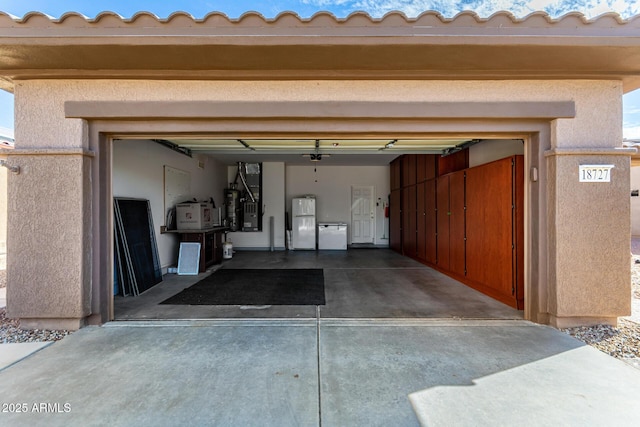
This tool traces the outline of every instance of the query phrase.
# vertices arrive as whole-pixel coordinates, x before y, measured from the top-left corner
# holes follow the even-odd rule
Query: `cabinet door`
[[[450,175],[450,186],[449,190],[450,198],[450,214],[449,218],[450,232],[450,271],[461,276],[465,276],[465,171],[460,171]]]
[[[417,155],[416,156],[416,182],[419,183],[423,182],[427,179],[426,174],[426,161],[427,155],[421,154]]]
[[[416,174],[416,155],[409,154],[402,156],[402,187],[406,187],[411,185],[415,185],[417,177]]]
[[[428,180],[435,179],[437,176],[438,160],[440,156],[434,154],[425,155],[425,179]]]
[[[512,157],[467,169],[467,278],[489,288],[494,296],[504,301],[509,300],[515,301],[515,289],[513,281],[512,259],[513,255],[513,228],[512,224],[513,216],[512,187],[513,183],[512,170]]]
[[[468,148],[444,157],[439,157],[438,166],[438,174],[443,175],[462,170],[468,168],[469,164],[469,152]]]
[[[426,252],[425,259],[428,263],[436,264],[437,260],[437,208],[436,199],[437,179],[431,179],[425,183],[425,208],[426,212],[425,227]]]
[[[443,176],[437,179],[437,193],[436,197],[437,209],[437,265],[444,270],[449,270],[449,241],[450,237],[449,232],[449,218],[450,214],[449,205],[449,176]]]
[[[389,220],[390,228],[389,232],[390,244],[390,248],[398,252],[402,253],[402,223],[401,196],[402,190],[399,189],[391,191],[389,210]]]
[[[393,190],[401,188],[401,167],[402,159],[403,158],[399,157],[395,159],[390,163],[390,189]]]
[[[403,241],[402,245],[404,254],[411,257],[416,257],[416,186],[414,185],[402,189],[403,193],[402,200],[403,198],[403,221],[402,225],[403,229]]]
[[[417,223],[416,228],[416,257],[421,260],[426,260],[426,247],[427,243],[426,220],[426,182],[422,182],[417,185],[416,196],[417,206],[416,219]]]
[[[438,155],[432,154],[422,154],[420,155],[416,155],[416,175],[417,183],[433,179],[437,177],[437,173]]]

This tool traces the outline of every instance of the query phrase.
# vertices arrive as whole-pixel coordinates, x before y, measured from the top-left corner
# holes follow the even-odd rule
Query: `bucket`
[[[232,257],[233,251],[233,247],[232,242],[224,242],[223,245],[223,259],[231,259]]]

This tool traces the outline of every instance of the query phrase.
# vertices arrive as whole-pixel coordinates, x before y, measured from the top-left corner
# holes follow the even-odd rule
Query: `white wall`
[[[274,216],[274,248],[277,250],[285,250],[285,164],[282,162],[264,162],[262,165],[262,194],[263,216],[262,231],[258,232],[236,232],[228,233],[227,238],[233,243],[234,249],[266,249],[270,248],[270,217]],[[228,167],[227,183],[234,182],[237,171],[237,166]],[[239,181],[237,188],[242,189],[242,185]]]
[[[327,166],[317,165],[314,172],[314,166],[298,166],[292,165],[286,167],[286,202],[287,210],[290,214],[292,198],[309,194],[315,195],[317,202],[317,222],[343,222],[349,225],[349,233],[348,243],[351,243],[351,186],[373,186],[375,191],[374,202],[379,202],[375,212],[375,245],[388,245],[388,225],[386,225],[383,210],[382,202],[387,202],[390,189],[389,166]]]
[[[524,155],[524,143],[520,140],[485,140],[469,148],[469,166],[472,167],[487,163],[514,155]]]
[[[164,190],[164,164],[190,173],[192,196],[199,200],[207,200],[213,196],[216,207],[223,206],[223,190],[226,184],[226,167],[209,156],[196,155],[192,158],[176,152],[151,141],[145,140],[114,141],[113,148],[113,191],[114,197],[121,197],[144,198],[150,201],[160,260],[163,268],[176,265],[179,245],[179,240],[176,234],[159,234],[160,226],[165,225]],[[199,162],[204,163],[204,168],[199,168]]]

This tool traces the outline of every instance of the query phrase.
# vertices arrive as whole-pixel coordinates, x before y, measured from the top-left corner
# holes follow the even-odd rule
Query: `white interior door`
[[[352,186],[352,202],[351,211],[352,215],[351,228],[351,243],[374,243],[375,223],[374,192],[374,187],[370,186]]]

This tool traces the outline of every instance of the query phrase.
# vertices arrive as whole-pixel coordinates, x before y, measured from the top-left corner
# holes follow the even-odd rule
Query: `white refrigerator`
[[[308,196],[299,198],[292,199],[292,247],[296,250],[316,250],[316,201],[315,197]]]

